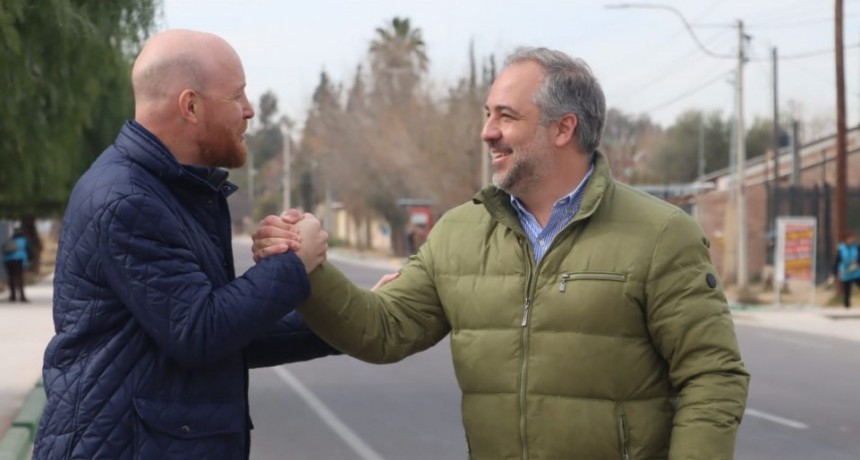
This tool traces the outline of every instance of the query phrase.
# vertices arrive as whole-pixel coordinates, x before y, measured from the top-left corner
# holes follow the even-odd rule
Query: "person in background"
[[[372,363],[390,363],[429,348],[450,334],[455,373],[462,392],[462,414],[470,460],[651,459],[724,460],[733,458],[736,436],[745,408],[750,376],[743,364],[726,298],[710,259],[709,244],[697,223],[681,209],[613,180],[607,159],[598,149],[606,114],[603,90],[586,64],[559,51],[524,47],[508,57],[486,100],[487,120],[481,134],[492,155],[493,183],[468,202],[446,213],[430,232],[428,239],[393,279],[374,292],[358,288],[327,262],[311,274],[312,295],[298,310],[313,329],[341,351]],[[288,220],[270,215],[254,235],[254,252],[266,252],[286,231]]]
[[[860,286],[860,246],[856,241],[853,232],[848,232],[844,240],[837,247],[835,261],[832,270],[833,275],[839,278],[842,287],[843,301],[844,308],[851,309],[852,284]]]
[[[3,262],[8,278],[8,283],[10,291],[9,301],[29,302],[25,295],[24,288],[25,283],[24,278],[24,272],[29,263],[28,250],[28,242],[26,237],[20,228],[15,228],[11,237],[7,241],[4,246],[3,257]]]
[[[239,56],[225,40],[212,34],[183,30],[169,30],[151,37],[137,57],[131,73],[136,113],[77,183],[68,203],[59,242],[54,285],[54,320],[56,333],[45,351],[43,375],[47,401],[35,439],[34,460],[65,459],[157,460],[174,459],[236,460],[249,457],[251,420],[248,401],[249,367],[267,366],[332,354],[336,351],[312,333],[293,311],[310,293],[308,276],[326,257],[328,235],[310,214],[288,230],[290,238],[238,278],[234,272],[231,226],[227,197],[236,190],[224,168],[242,167],[248,157],[244,134],[254,111],[246,96],[244,71]]]

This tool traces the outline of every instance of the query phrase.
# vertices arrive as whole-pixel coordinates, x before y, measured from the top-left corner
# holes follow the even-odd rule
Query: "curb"
[[[39,380],[34,387],[27,395],[9,429],[0,438],[0,460],[29,460],[35,436],[46,402],[46,394],[41,380]]]

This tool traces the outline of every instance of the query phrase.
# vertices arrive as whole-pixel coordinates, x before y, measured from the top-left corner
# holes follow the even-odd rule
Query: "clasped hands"
[[[309,274],[325,260],[328,248],[328,232],[323,229],[320,221],[313,214],[300,212],[294,209],[290,209],[279,216],[271,215],[263,219],[252,235],[253,242],[252,249],[254,261],[258,262],[266,257],[287,252],[291,250],[300,258]]]
[[[258,262],[266,257],[287,252],[293,250],[302,261],[309,274],[327,259],[329,233],[322,228],[322,224],[317,217],[309,213],[302,213],[295,209],[290,209],[279,216],[271,215],[263,219],[252,235],[253,244],[252,249],[254,261]],[[400,273],[391,273],[383,276],[371,290],[375,290],[398,277]]]

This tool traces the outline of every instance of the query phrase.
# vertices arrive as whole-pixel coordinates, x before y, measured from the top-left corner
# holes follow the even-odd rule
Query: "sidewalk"
[[[53,333],[52,310],[52,281],[49,276],[38,284],[27,286],[26,291],[30,304],[9,303],[6,299],[7,292],[0,294],[0,349],[4,350],[0,357],[0,435],[6,432],[26,396],[40,377],[44,350]],[[855,306],[852,310],[828,307],[775,307],[766,305],[747,308],[733,307],[732,312],[736,324],[785,330],[830,336],[860,342],[860,307]],[[378,253],[352,251],[347,249],[333,248],[329,256],[331,260],[346,260],[385,271],[396,271],[404,260]]]
[[[0,357],[0,420],[0,435],[6,432],[25,398],[41,376],[43,354],[47,344],[54,334],[52,316],[52,297],[53,293],[52,278],[49,277],[36,284],[27,286],[25,292],[31,303],[12,303],[8,301],[8,290],[0,294],[0,349],[4,350]]]

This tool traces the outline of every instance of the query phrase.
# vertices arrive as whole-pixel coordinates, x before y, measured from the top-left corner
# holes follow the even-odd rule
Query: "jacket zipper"
[[[520,417],[520,432],[522,447],[522,460],[528,460],[528,449],[526,419],[526,394],[527,372],[527,364],[529,349],[529,345],[528,324],[531,304],[532,286],[534,270],[532,265],[531,250],[526,244],[527,290],[524,301],[523,314],[521,325],[522,352],[519,391]]]
[[[630,460],[631,458],[629,452],[629,442],[627,429],[626,416],[622,413],[619,417],[619,429],[621,440],[621,445],[623,457],[624,460]]]
[[[561,276],[560,284],[559,289],[560,292],[565,292],[566,290],[566,285],[567,281],[571,278],[571,274],[569,273],[563,273]]]
[[[575,280],[584,280],[617,281],[622,282],[626,280],[626,275],[621,273],[609,273],[595,272],[577,273],[565,272],[560,275],[559,292],[566,292],[566,285],[568,281]]]
[[[529,244],[525,244],[524,248],[526,256],[527,280],[526,288],[527,290],[523,310],[523,316],[521,324],[522,328],[522,333],[521,337],[523,345],[522,349],[521,368],[519,387],[519,401],[521,414],[520,419],[520,434],[522,446],[522,460],[528,460],[529,456],[528,451],[528,445],[526,431],[526,398],[527,364],[529,345],[528,324],[534,288],[533,284],[536,277],[535,273],[539,271],[540,262],[532,266],[533,256],[533,251]],[[573,222],[569,222],[555,238],[545,253],[544,258],[552,251],[553,247],[557,245],[559,240],[568,236],[571,231]]]

